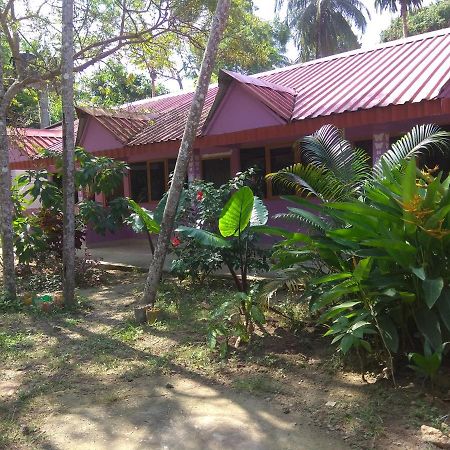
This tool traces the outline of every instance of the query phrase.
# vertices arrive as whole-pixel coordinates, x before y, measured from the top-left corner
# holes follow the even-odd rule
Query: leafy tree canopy
[[[436,3],[409,14],[407,19],[409,32],[410,35],[415,35],[437,30],[445,28],[450,26],[450,0],[443,0]],[[388,28],[381,33],[381,41],[386,42],[402,38],[402,23],[400,18],[398,18],[393,20]]]
[[[88,75],[84,76],[77,84],[76,89],[76,96],[78,103],[85,104],[110,107],[117,106],[130,102],[147,98],[152,97],[152,82],[148,77],[141,73],[130,71],[120,62],[116,60],[109,60],[105,66]],[[168,93],[168,89],[160,84],[156,84],[156,95]]]
[[[361,1],[357,0],[276,0],[276,10],[280,11],[283,5],[287,5],[287,11],[285,19],[285,23],[289,28],[299,51],[299,60],[305,61],[359,48],[360,44],[354,30],[364,32],[367,24],[367,17],[370,17],[367,9]]]

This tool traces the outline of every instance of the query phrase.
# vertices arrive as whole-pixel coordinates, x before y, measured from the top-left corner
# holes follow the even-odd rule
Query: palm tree
[[[423,1],[421,0],[375,0],[375,7],[380,11],[384,11],[386,10],[395,13],[398,11],[398,7],[400,4],[400,14],[402,22],[403,28],[403,37],[408,37],[409,33],[408,25],[407,21],[408,17],[408,12],[416,8],[421,8]]]
[[[286,3],[287,9],[285,21],[292,31],[297,46],[300,51],[299,59],[306,60],[322,57],[358,48],[359,44],[354,28],[364,33],[367,23],[366,17],[371,18],[368,10],[360,0],[276,0],[275,10],[279,11]]]

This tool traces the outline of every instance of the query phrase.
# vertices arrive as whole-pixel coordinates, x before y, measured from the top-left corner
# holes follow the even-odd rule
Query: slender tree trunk
[[[40,124],[40,129],[45,128],[50,126],[50,120],[49,101],[49,97],[48,86],[44,83],[39,89],[38,93],[39,97]]]
[[[405,0],[401,0],[401,17],[403,29],[403,37],[405,37],[405,38],[409,36],[408,19],[408,13],[407,4]]]
[[[64,298],[66,306],[72,306],[74,302],[75,280],[75,195],[74,175],[75,173],[74,150],[74,95],[73,50],[74,46],[73,39],[73,0],[63,0],[62,5],[62,52],[61,56],[62,80],[63,129],[63,214],[64,218],[63,231],[63,280]]]
[[[176,80],[178,83],[180,90],[183,90],[184,89],[183,82],[181,75],[178,73],[177,72]]]
[[[9,102],[5,98],[5,88],[3,80],[3,60],[0,52],[0,220],[1,224],[0,235],[2,247],[2,259],[3,279],[5,291],[8,297],[12,299],[16,299],[16,284],[14,260],[14,253],[13,230],[12,226],[13,220],[13,204],[11,198],[11,174],[9,166],[9,146],[7,132],[7,113]]]
[[[155,251],[149,271],[142,300],[144,305],[154,305],[158,284],[161,277],[175,218],[180,196],[183,186],[195,139],[217,54],[218,48],[228,17],[231,0],[219,0],[217,6],[202,64],[198,83],[185,128],[176,164],[172,183],[169,190],[168,199],[166,204]],[[136,313],[136,318],[142,318],[142,308],[137,308]]]

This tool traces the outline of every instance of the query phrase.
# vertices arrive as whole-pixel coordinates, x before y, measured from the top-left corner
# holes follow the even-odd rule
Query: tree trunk
[[[405,0],[401,0],[401,17],[403,29],[403,37],[405,38],[409,36],[408,19],[408,13],[407,4]]]
[[[48,85],[44,84],[38,89],[39,100],[40,122],[40,127],[41,129],[49,127],[51,124],[50,119],[49,102],[49,98]]]
[[[73,51],[74,47],[73,40],[73,0],[62,0],[62,52],[61,57],[62,83],[63,129],[63,214],[64,218],[63,229],[63,284],[65,305],[70,306],[74,305],[75,277],[75,193],[74,176],[75,172],[74,151],[74,94]]]
[[[149,270],[142,301],[144,305],[148,304],[153,305],[155,300],[158,284],[161,277],[171,234],[173,230],[175,217],[188,166],[192,153],[193,146],[197,133],[199,123],[214,66],[219,44],[228,18],[231,0],[219,0],[216,10],[202,64],[199,79],[188,117],[178,155],[172,183],[170,187],[155,251]],[[139,308],[135,316],[139,317]]]
[[[9,146],[7,132],[7,112],[9,103],[5,98],[5,87],[3,81],[3,60],[0,52],[0,223],[0,234],[2,246],[2,263],[4,286],[5,292],[8,298],[16,299],[16,284],[14,260],[14,251],[13,230],[12,226],[13,220],[13,204],[11,198],[11,174],[9,166]]]
[[[9,148],[7,135],[6,118],[6,113],[7,109],[4,105],[0,105],[0,200],[2,257],[4,287],[8,298],[16,299],[16,286],[14,256],[14,246],[12,225],[13,221],[13,205],[11,199],[11,173],[9,167]]]

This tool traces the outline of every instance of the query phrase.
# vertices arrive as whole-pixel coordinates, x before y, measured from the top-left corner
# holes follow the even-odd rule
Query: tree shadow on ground
[[[39,416],[39,428],[45,433],[36,437],[39,447],[51,449],[116,448],[218,449],[307,449],[346,448],[345,444],[318,433],[314,427],[302,426],[303,418],[299,416],[287,416],[279,409],[261,399],[228,389],[213,382],[210,378],[177,363],[169,357],[158,365],[161,356],[148,349],[142,349],[121,340],[111,333],[122,321],[127,307],[113,300],[114,288],[101,293],[93,312],[84,317],[83,321],[67,324],[63,318],[56,315],[33,322],[33,330],[48,337],[51,342],[42,360],[33,360],[34,368],[28,370],[17,400],[10,402],[7,409],[17,411],[17,421],[32,411]],[[158,336],[168,337],[177,343],[177,334],[158,329],[146,331]],[[205,326],[192,317],[192,327]],[[120,365],[121,371],[114,370],[114,364]],[[145,367],[145,361],[151,362],[150,368]]]

